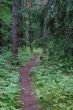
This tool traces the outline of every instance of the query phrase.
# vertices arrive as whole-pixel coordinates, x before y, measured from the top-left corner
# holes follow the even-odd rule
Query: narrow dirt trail
[[[32,59],[27,63],[25,67],[22,67],[20,70],[20,77],[21,83],[20,81],[21,85],[21,110],[40,110],[39,107],[38,102],[37,104],[37,100],[35,94],[34,95],[32,91],[33,89],[32,84],[32,80],[29,74],[29,73],[32,68],[33,67],[34,67],[37,61],[38,55],[33,55]]]

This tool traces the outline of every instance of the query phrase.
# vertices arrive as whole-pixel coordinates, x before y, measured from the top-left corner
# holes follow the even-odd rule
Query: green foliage
[[[28,47],[27,47],[26,51],[24,48],[19,48],[19,52],[17,60],[14,60],[12,57],[11,51],[7,50],[6,49],[2,50],[2,55],[0,55],[0,110],[20,110],[20,98],[19,100],[20,92],[20,88],[19,79],[19,75],[18,70],[19,66],[24,66],[26,62],[30,59],[31,59],[32,56]]]
[[[48,52],[51,57],[53,56],[58,57],[69,57],[71,56],[71,52],[66,50],[69,48],[73,48],[73,40],[72,36],[73,32],[73,4],[72,0],[57,0],[49,1],[46,4],[46,6],[43,6],[43,12],[41,8],[42,8],[40,4],[41,2],[40,0],[36,1],[37,0],[32,1],[32,8],[30,10],[30,21],[29,18],[29,10],[27,8],[26,4],[27,1],[25,0],[24,7],[23,9],[21,6],[21,1],[19,0],[19,7],[18,11],[19,17],[19,23],[18,27],[19,35],[19,46],[23,45],[24,43],[25,42],[28,47],[29,45],[29,24],[31,24],[32,31],[32,37],[35,43],[33,44],[37,47],[40,47],[41,43],[44,45],[43,42],[44,40],[45,44],[45,48],[48,48]],[[1,36],[0,41],[1,41],[0,44],[1,47],[6,46],[10,47],[11,39],[11,14],[11,5],[12,1],[10,0],[1,0],[0,3],[0,20],[1,27],[0,32]],[[47,37],[47,40],[43,39],[40,38],[44,36],[43,35],[43,30],[45,30],[47,34],[43,37]],[[21,19],[22,15],[24,19],[24,23]],[[42,16],[43,17],[44,22],[43,20],[43,25],[41,20],[42,20]],[[25,34],[22,36],[21,32]],[[41,32],[39,31],[42,31],[42,35],[40,35]]]
[[[16,59],[13,59],[12,54],[12,52],[8,50],[2,49],[3,58],[1,54],[1,64],[2,66],[2,62],[4,65],[3,61],[2,60],[6,59],[8,63],[9,62],[11,65],[16,66],[22,66],[28,61],[32,58],[32,55],[30,51],[29,47],[26,47],[26,49],[22,48],[19,48],[18,51],[19,51],[18,56]]]
[[[20,65],[23,65],[32,58],[32,55],[30,51],[29,47],[26,47],[26,49],[22,48],[19,48],[18,60],[20,63]]]
[[[11,13],[10,8],[11,4],[11,0],[1,0],[0,3],[0,28],[1,26],[0,31],[0,37],[1,35],[0,41],[0,45],[1,47],[5,46],[9,46],[10,44],[11,39],[10,41],[11,37],[10,27],[11,19]]]
[[[51,2],[52,1],[48,1],[47,10],[45,9],[44,11],[46,10],[46,15],[42,16],[45,18],[46,18],[46,22],[44,21],[46,23],[44,23],[46,26],[46,31],[47,31],[49,35],[45,36],[46,37],[47,37],[46,43],[44,44],[46,44],[45,47],[48,48],[49,54],[48,56],[53,57],[51,56],[56,57],[65,57],[63,58],[68,57],[69,59],[72,55],[73,54],[69,51],[66,51],[70,48],[73,48],[73,36],[72,38],[73,30],[73,22],[72,18],[73,20],[73,14],[72,16],[73,10],[73,4],[72,0],[63,0],[65,1],[61,0],[54,0]],[[45,43],[45,40],[44,41]]]
[[[0,67],[0,109],[2,110],[4,107],[4,110],[8,110],[12,109],[10,110],[17,109],[19,108],[19,82],[18,81],[19,77],[18,72],[12,70],[6,69],[1,69]]]
[[[10,24],[11,16],[10,9],[9,5],[10,6],[11,1],[9,0],[4,0],[0,1],[0,19],[4,20],[2,21],[6,23],[4,24],[8,24],[6,25]]]
[[[4,54],[0,55],[0,110],[19,110],[20,106],[19,96],[20,94],[19,95],[20,90],[19,85],[19,75],[17,69],[18,68],[10,64],[8,60],[5,58],[9,55],[6,53]]]
[[[70,66],[72,65],[70,60],[70,62],[66,61],[67,62],[57,61],[49,61],[48,64],[50,66],[44,67],[43,65],[39,65],[36,67],[32,69],[31,74],[32,76],[35,89],[35,92],[38,98],[39,103],[42,105],[42,110],[72,110],[73,108],[73,66]]]

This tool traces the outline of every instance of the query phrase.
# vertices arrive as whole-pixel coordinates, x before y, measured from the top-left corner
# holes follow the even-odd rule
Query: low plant
[[[69,63],[68,65],[68,62],[56,61],[55,62],[50,60],[48,63],[47,67],[43,66],[42,64],[38,65],[36,66],[38,67],[33,68],[30,75],[32,76],[35,89],[35,92],[38,98],[38,100],[42,107],[42,110],[73,110],[73,67],[69,65],[71,64]]]

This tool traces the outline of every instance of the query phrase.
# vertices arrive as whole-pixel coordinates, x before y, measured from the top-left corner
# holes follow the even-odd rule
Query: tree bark
[[[22,43],[25,48],[26,46],[26,42],[25,33],[24,26],[25,18],[23,14],[24,8],[24,0],[22,0],[21,3],[21,11],[22,9],[21,21],[22,30],[21,31]]]
[[[12,13],[12,52],[13,58],[16,58],[18,55],[18,0],[13,0]]]
[[[32,35],[33,35],[31,24],[31,10],[30,12],[32,5],[31,0],[27,0],[27,6],[28,10],[29,22],[29,39],[30,45],[29,43],[31,52],[33,52],[33,46],[32,45],[33,39]]]

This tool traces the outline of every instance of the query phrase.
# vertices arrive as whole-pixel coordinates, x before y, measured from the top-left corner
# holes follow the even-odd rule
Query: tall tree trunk
[[[48,5],[48,0],[41,0],[41,7],[40,5],[41,9],[40,22],[40,36],[43,38],[42,43],[43,44],[41,44],[44,49],[44,46],[47,35],[46,30],[46,13]]]
[[[24,24],[25,18],[23,14],[24,8],[24,0],[21,0],[21,11],[22,9],[21,21],[22,30],[21,31],[22,43],[25,48],[26,46],[26,41],[24,28]]]
[[[33,39],[32,35],[33,31],[32,33],[31,21],[31,10],[30,12],[32,5],[31,0],[27,0],[27,6],[28,10],[29,22],[29,36],[30,48],[31,52],[33,52],[33,47],[32,45]]]
[[[13,58],[16,58],[18,55],[18,0],[13,0],[12,14],[12,50]]]

